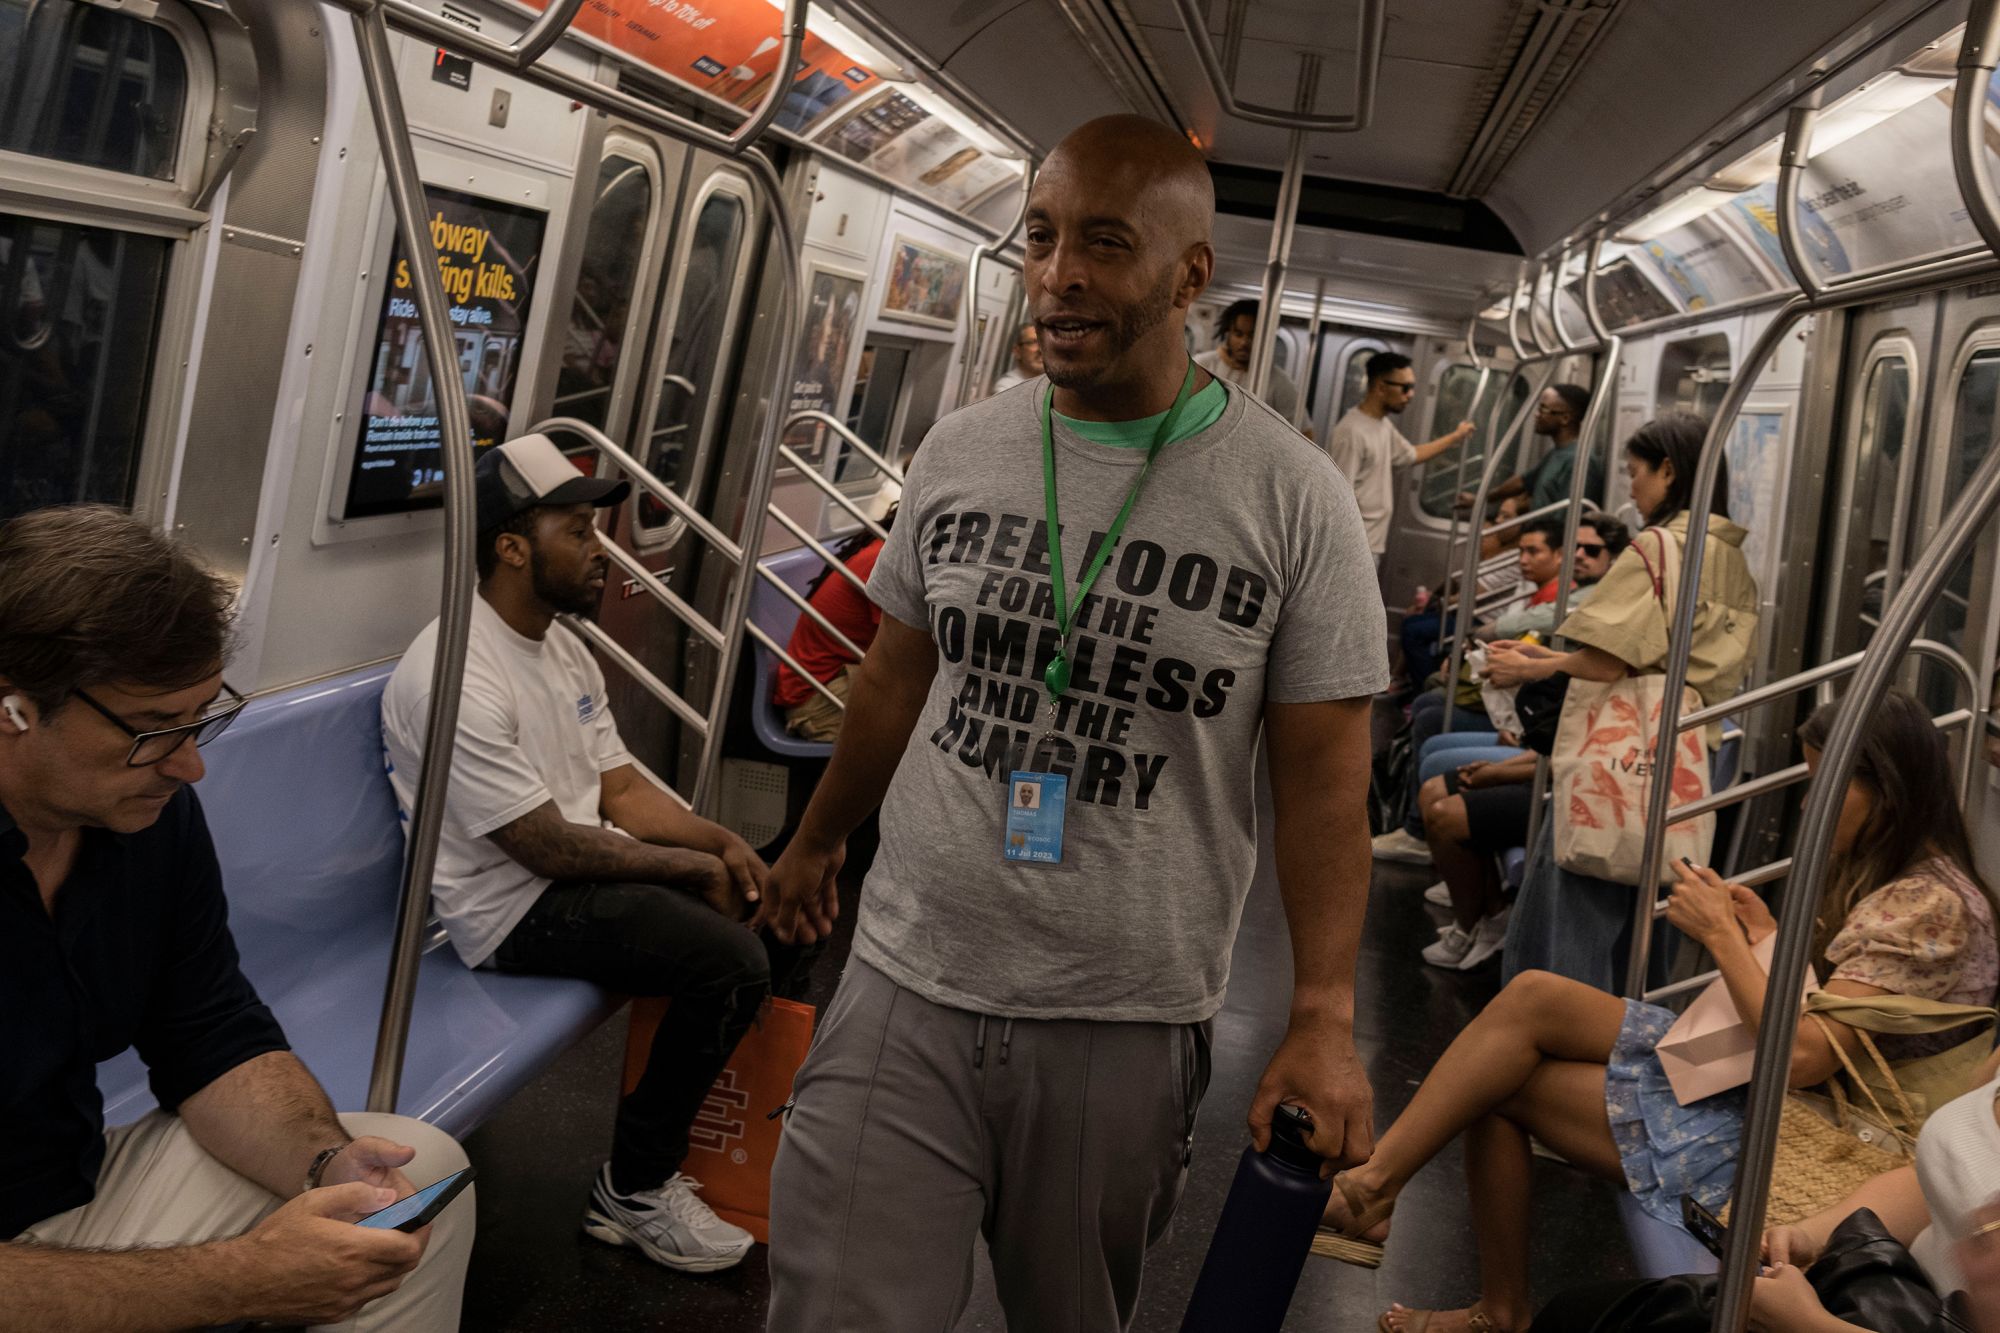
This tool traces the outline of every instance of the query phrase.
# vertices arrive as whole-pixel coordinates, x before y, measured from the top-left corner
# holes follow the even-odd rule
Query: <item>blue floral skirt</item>
[[[1655,1051],[1678,1015],[1665,1008],[1627,999],[1625,1016],[1607,1067],[1605,1100],[1610,1127],[1621,1156],[1627,1187],[1647,1213],[1674,1226],[1682,1225],[1681,1196],[1690,1195],[1710,1210],[1719,1210],[1730,1196],[1744,1119],[1747,1089],[1730,1089],[1684,1107],[1677,1100]]]

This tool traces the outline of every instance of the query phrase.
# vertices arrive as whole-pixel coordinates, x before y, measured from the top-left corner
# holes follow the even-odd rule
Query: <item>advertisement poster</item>
[[[812,409],[837,414],[838,395],[859,329],[865,275],[812,266],[807,279],[806,317],[796,352],[788,415]],[[824,426],[801,424],[787,431],[784,442],[817,461],[826,435]]]
[[[1867,271],[1892,263],[1977,244],[1978,236],[1957,192],[1949,157],[1950,113],[1948,102],[1940,96],[1926,99],[1814,158],[1802,179],[1799,222],[1805,250],[1828,275]]]
[[[930,113],[902,93],[891,91],[861,107],[831,128],[822,139],[824,146],[852,162],[867,163],[898,137],[930,118]]]
[[[1790,271],[1777,234],[1776,183],[1766,182],[1733,198],[1728,206],[1736,215],[1774,270],[1789,279]]]
[[[1694,221],[1644,245],[1643,249],[1679,297],[1687,310],[1699,310],[1762,294],[1770,285],[1758,265],[1719,216],[1707,216]]]
[[[964,296],[967,272],[966,261],[900,234],[894,238],[889,271],[884,287],[882,315],[894,318],[949,328],[955,326]]]
[[[747,109],[759,103],[777,70],[783,13],[765,0],[585,0],[570,29],[654,68],[681,83]],[[801,66],[777,123],[798,133],[834,107],[880,82],[874,73],[809,31],[801,51]],[[540,12],[548,0],[517,0],[525,9]]]
[[[1726,449],[1729,477],[1729,516],[1748,531],[1743,553],[1761,589],[1773,589],[1778,572],[1768,561],[1771,544],[1782,519],[1780,493],[1785,413],[1780,410],[1745,410],[1735,421]]]
[[[947,122],[935,117],[928,117],[892,139],[865,162],[867,166],[950,208],[959,209],[1009,180],[1018,180],[1019,164],[992,157],[975,146]]]
[[[1656,289],[1628,258],[1622,257],[1600,271],[1597,280],[1598,309],[1609,327],[1621,328],[1678,313],[1672,303]],[[1569,284],[1566,289],[1579,303],[1583,298],[1583,281],[1579,279]]]
[[[484,449],[505,438],[544,234],[545,214],[431,185],[426,188],[430,233],[456,333],[457,358],[469,399],[474,449]],[[399,236],[391,252],[389,283],[377,328],[372,370],[358,413],[361,425],[352,463],[344,517],[350,519],[438,506],[442,479],[438,414],[418,316],[410,261]]]

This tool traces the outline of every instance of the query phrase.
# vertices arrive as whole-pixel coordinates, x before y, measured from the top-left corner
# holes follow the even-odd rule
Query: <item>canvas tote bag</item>
[[[1555,860],[1564,870],[1622,884],[1639,885],[1659,720],[1665,696],[1665,674],[1647,671],[1607,683],[1572,680],[1565,698],[1551,764],[1555,825]],[[1681,568],[1681,544],[1675,536],[1661,528],[1651,528],[1634,542],[1652,577],[1654,592],[1671,624]],[[1711,794],[1709,758],[1703,733],[1697,729],[1681,736],[1677,746],[1670,808],[1701,800]],[[1659,884],[1676,883],[1672,865],[1683,855],[1702,865],[1709,862],[1716,817],[1711,813],[1668,826]],[[1702,706],[1694,689],[1683,688],[1682,716]],[[1656,538],[1656,559],[1646,556],[1644,537]]]

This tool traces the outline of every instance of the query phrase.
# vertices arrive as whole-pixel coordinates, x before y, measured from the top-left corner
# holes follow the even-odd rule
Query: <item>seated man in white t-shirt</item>
[[[629,482],[583,476],[546,436],[528,435],[490,450],[477,466],[479,576],[432,900],[456,950],[467,966],[585,978],[618,993],[673,997],[639,1084],[620,1104],[610,1159],[598,1174],[583,1230],[606,1243],[634,1246],[661,1265],[688,1271],[714,1271],[738,1263],[754,1244],[749,1233],[716,1217],[695,1195],[698,1183],[680,1172],[692,1120],[771,987],[773,960],[746,921],[761,896],[768,870],[742,838],[688,811],[640,772],[623,747],[608,705],[602,673],[582,641],[554,618],[595,611],[608,569],[592,514],[625,498]],[[435,621],[412,642],[383,695],[383,730],[398,800],[408,813],[421,763],[437,630]]]

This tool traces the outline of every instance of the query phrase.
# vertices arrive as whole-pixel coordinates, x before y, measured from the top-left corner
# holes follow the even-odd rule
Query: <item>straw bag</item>
[[[1764,1223],[1768,1227],[1796,1223],[1832,1207],[1870,1179],[1908,1163],[1915,1138],[1896,1128],[1876,1097],[1871,1084],[1862,1080],[1845,1051],[1821,1017],[1809,1009],[1806,1017],[1819,1024],[1847,1071],[1865,1091],[1878,1118],[1868,1122],[1852,1111],[1838,1077],[1826,1083],[1833,1120],[1815,1108],[1809,1094],[1789,1093],[1783,1104]],[[1902,1096],[1896,1077],[1864,1030],[1861,1041],[1898,1099]],[[1902,1107],[1907,1121],[1915,1116],[1905,1099]],[[1721,1212],[1725,1224],[1734,1207]]]
[[[1897,995],[1850,997],[1817,991],[1807,999],[1806,1016],[1821,1027],[1840,1059],[1845,1075],[1828,1080],[1823,1094],[1799,1090],[1788,1095],[1783,1109],[1766,1219],[1767,1226],[1799,1221],[1835,1204],[1876,1175],[1906,1164],[1917,1134],[1932,1111],[1972,1087],[1976,1070],[1989,1054],[1996,1010]],[[1870,1034],[1916,1035],[1952,1031],[1984,1020],[1980,1033],[1944,1051],[1890,1066]],[[1872,1066],[1864,1075],[1835,1039],[1824,1015],[1830,1015],[1856,1032]],[[1852,1109],[1849,1089],[1859,1092],[1875,1112],[1872,1120]],[[1884,1111],[1883,1094],[1897,1105],[1899,1117]]]
[[[1666,696],[1664,674],[1646,671],[1606,683],[1572,679],[1564,700],[1551,762],[1556,862],[1563,870],[1619,884],[1639,885],[1660,719]],[[1673,750],[1670,808],[1703,800],[1710,795],[1709,755],[1701,732],[1682,734]],[[1709,861],[1717,817],[1711,812],[1672,824],[1666,829],[1659,884],[1668,886],[1678,880],[1671,867],[1684,856],[1702,864]],[[1682,558],[1680,540],[1660,527],[1649,529],[1659,542],[1657,566],[1636,538],[1632,547],[1646,563],[1667,620],[1671,623]],[[1682,716],[1702,706],[1693,687],[1683,687]]]

